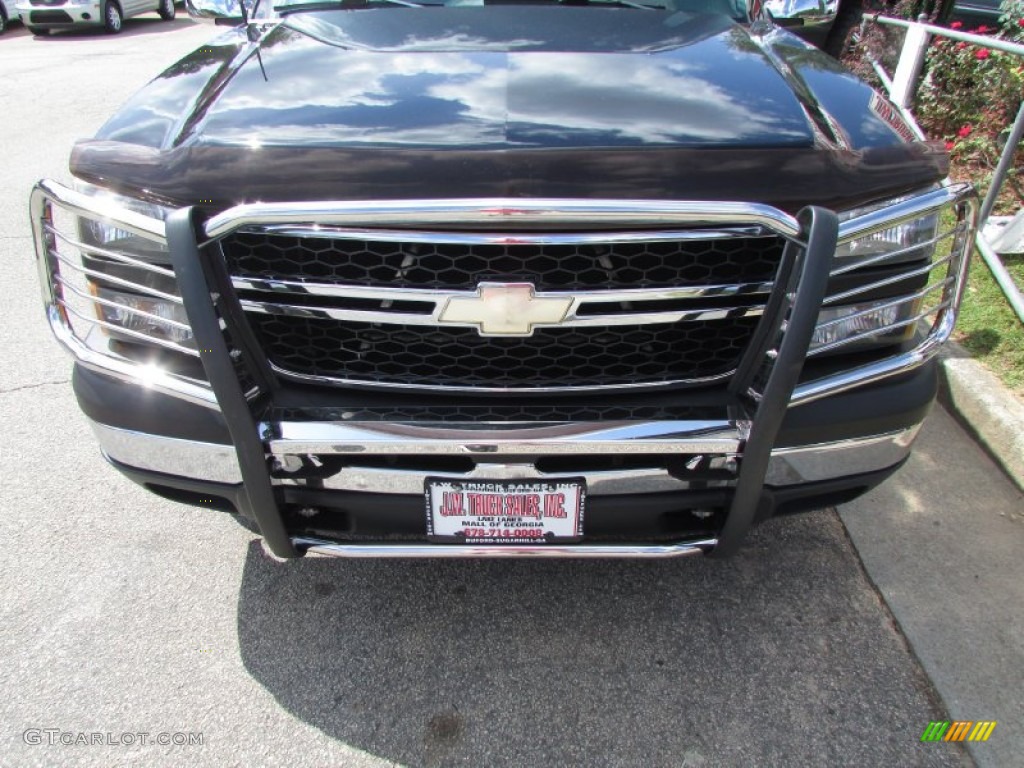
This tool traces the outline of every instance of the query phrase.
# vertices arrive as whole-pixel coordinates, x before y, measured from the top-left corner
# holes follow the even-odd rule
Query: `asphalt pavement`
[[[70,392],[70,363],[45,328],[29,233],[27,199],[32,182],[43,176],[67,179],[66,159],[74,139],[89,135],[141,84],[217,31],[185,20],[163,23],[154,17],[128,21],[122,36],[61,35],[35,40],[17,26],[0,38],[0,103],[4,111],[4,172],[0,181],[0,263],[6,265],[0,329],[0,469],[4,482],[0,535],[0,765],[352,765],[609,765],[636,766],[971,765],[972,759],[960,745],[920,743],[927,722],[951,717],[947,697],[932,684],[939,675],[890,609],[869,576],[838,514],[833,509],[767,523],[734,559],[645,562],[348,562],[314,558],[282,564],[267,558],[251,535],[221,513],[178,505],[146,494],[105,465]],[[964,615],[938,611],[944,593],[938,586],[914,584],[903,592],[895,574],[898,609],[929,607],[933,626],[955,637]],[[914,469],[867,498],[872,520],[899,519],[907,504],[901,489],[930,484],[929,467]],[[969,472],[985,455],[972,453],[969,438],[942,423],[936,436]],[[1021,699],[1010,691],[986,717],[1009,717]],[[910,544],[892,555],[910,561],[917,555]]]

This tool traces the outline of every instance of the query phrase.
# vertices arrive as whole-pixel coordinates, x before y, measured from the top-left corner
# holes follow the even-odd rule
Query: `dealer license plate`
[[[582,537],[585,494],[585,484],[582,478],[569,478],[550,481],[515,480],[482,480],[462,481],[428,477],[425,482],[425,489],[428,535],[431,541],[490,544],[542,544],[578,540]]]

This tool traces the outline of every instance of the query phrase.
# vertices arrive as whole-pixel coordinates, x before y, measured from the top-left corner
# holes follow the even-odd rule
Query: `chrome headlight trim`
[[[895,301],[923,299],[938,295],[936,304],[911,314],[900,320],[900,325],[909,325],[933,317],[922,338],[912,349],[855,368],[801,384],[794,391],[790,406],[797,406],[916,369],[933,358],[952,334],[963,293],[977,224],[978,199],[970,184],[952,184],[911,197],[900,198],[892,205],[854,216],[840,225],[840,243],[848,242],[950,208],[957,213],[957,224],[948,235],[953,238],[949,256],[937,259],[925,267],[902,274],[898,279],[925,273],[945,267],[946,272],[937,284]],[[888,279],[868,284],[834,297],[825,297],[824,306],[835,305],[839,298],[846,299],[882,286]],[[838,275],[876,261],[872,260],[834,268],[832,275]],[[848,338],[850,342],[885,332],[881,329]]]
[[[178,314],[164,318],[128,303],[123,305],[108,295],[98,297],[88,289],[92,278],[108,283],[114,295],[122,288],[150,301],[165,304],[176,314],[182,302],[178,295],[120,276],[100,272],[83,263],[85,254],[157,280],[163,286],[174,284],[174,272],[167,266],[150,263],[136,254],[121,253],[116,247],[90,243],[79,233],[70,234],[55,226],[55,214],[99,222],[118,238],[125,235],[166,250],[164,215],[168,210],[86,185],[73,190],[51,181],[40,181],[33,190],[30,203],[37,264],[48,321],[58,341],[85,368],[214,409],[218,408],[212,389],[199,378],[170,370],[156,362],[127,357],[109,344],[100,344],[99,333],[105,330],[123,338],[151,345],[155,351],[162,348],[193,358],[199,356],[193,345],[170,340],[187,328]],[[131,322],[122,326],[105,314],[113,309],[123,310],[125,317],[136,316],[167,324],[169,338],[154,337],[131,327]],[[78,259],[70,258],[69,251],[78,252]]]

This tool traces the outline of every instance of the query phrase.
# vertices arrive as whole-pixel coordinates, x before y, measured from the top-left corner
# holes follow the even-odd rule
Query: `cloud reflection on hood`
[[[375,51],[343,49],[291,31],[281,44],[264,48],[265,82],[254,59],[244,65],[208,112],[202,128],[205,143],[252,143],[255,136],[261,145],[390,146],[475,147],[501,145],[522,147],[569,146],[714,145],[807,146],[813,137],[800,105],[779,74],[758,53],[737,45],[745,33],[734,27],[684,47],[655,54],[530,51],[452,50]]]

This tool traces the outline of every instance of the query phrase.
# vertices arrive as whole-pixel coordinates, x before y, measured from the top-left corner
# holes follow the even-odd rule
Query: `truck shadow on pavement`
[[[288,712],[342,742],[383,759],[409,765],[571,765],[876,764],[962,765],[963,751],[920,744],[920,734],[929,721],[944,716],[929,685],[868,581],[834,511],[769,523],[752,534],[744,551],[732,560],[618,561],[347,561],[317,558],[281,564],[269,560],[255,541],[247,553],[238,610],[240,651],[245,668]]]

